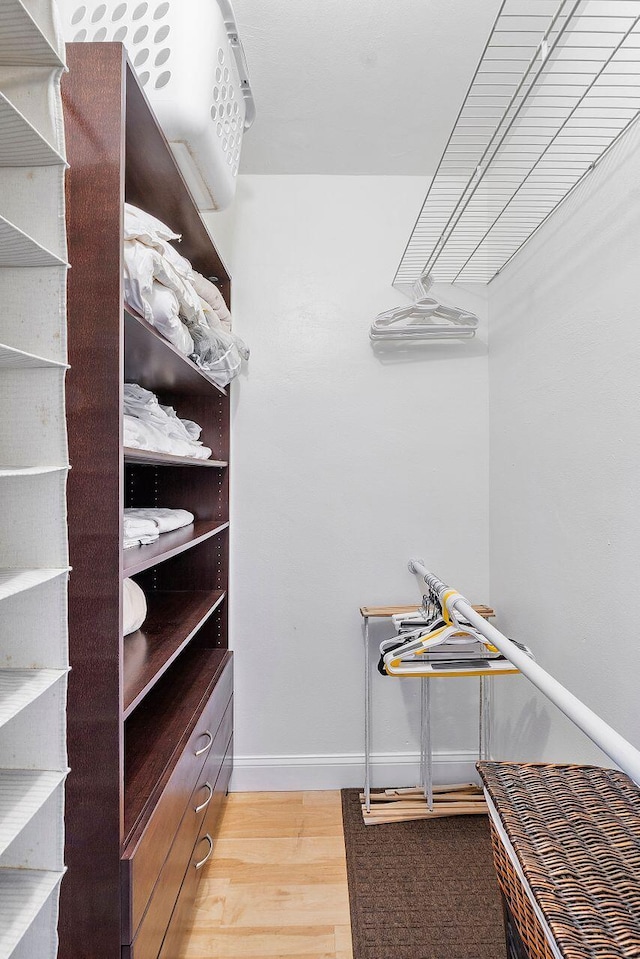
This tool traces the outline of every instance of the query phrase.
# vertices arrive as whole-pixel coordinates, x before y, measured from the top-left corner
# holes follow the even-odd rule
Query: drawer
[[[212,844],[219,821],[219,815],[224,802],[232,767],[233,748],[231,739],[215,786],[214,797],[207,811],[207,817],[184,880],[158,959],[175,959],[179,956],[182,940],[189,928],[193,917],[198,882],[203,870],[201,865],[212,849]],[[211,829],[207,829],[207,819],[212,820]]]
[[[121,864],[122,888],[122,944],[131,942],[140,923],[150,897],[184,814],[189,800],[210,757],[218,756],[222,747],[218,745],[217,733],[231,699],[233,679],[231,662],[222,675],[198,720],[185,748],[159,797],[151,814],[134,834],[124,851]]]
[[[189,864],[197,865],[210,849],[210,840],[201,841],[207,834],[206,822],[217,825],[222,799],[219,792],[224,776],[220,773],[224,767],[225,751],[232,734],[233,704],[231,700],[219,727],[207,760],[192,795],[170,851],[151,896],[148,907],[134,939],[129,953],[130,959],[156,959]]]

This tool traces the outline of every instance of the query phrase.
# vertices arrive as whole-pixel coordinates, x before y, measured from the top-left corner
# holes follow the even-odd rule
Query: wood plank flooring
[[[352,959],[350,922],[340,792],[273,793],[233,793],[229,796],[213,856],[200,883],[192,926],[179,959]]]

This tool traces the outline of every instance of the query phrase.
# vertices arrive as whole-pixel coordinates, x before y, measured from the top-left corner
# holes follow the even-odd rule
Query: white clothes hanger
[[[474,337],[479,323],[477,316],[471,312],[446,305],[428,294],[434,282],[429,275],[424,274],[412,286],[414,301],[410,306],[393,308],[378,315],[373,322],[370,331],[370,340],[381,341],[470,339]]]

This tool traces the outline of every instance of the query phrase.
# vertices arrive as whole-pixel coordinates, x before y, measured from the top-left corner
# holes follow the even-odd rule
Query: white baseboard
[[[364,779],[364,758],[362,754],[331,754],[327,755],[291,755],[235,756],[230,792],[269,791],[328,790],[362,786]],[[372,786],[380,787],[416,785],[419,781],[419,754],[415,752],[372,755]],[[434,753],[433,771],[434,783],[478,781],[475,769],[477,753],[466,751]]]

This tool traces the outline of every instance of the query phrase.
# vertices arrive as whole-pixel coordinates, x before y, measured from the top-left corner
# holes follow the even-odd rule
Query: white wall
[[[236,789],[337,787],[362,783],[363,693],[360,605],[419,601],[419,590],[405,567],[409,556],[419,554],[474,601],[486,601],[488,589],[488,404],[486,335],[471,343],[433,346],[413,353],[375,355],[367,338],[373,315],[404,300],[389,284],[428,184],[414,177],[241,176],[234,217],[209,218],[234,273],[234,325],[253,350],[248,372],[233,388],[233,419],[231,632],[236,664]],[[374,737],[379,782],[416,781],[417,685],[375,675],[377,707]],[[475,685],[453,680],[437,694],[435,748],[454,764],[472,759],[476,742]],[[457,301],[485,314],[484,292],[458,291]],[[442,775],[460,775],[458,767],[439,770]]]
[[[640,747],[637,679],[640,669],[640,646],[636,628],[640,618],[640,152],[640,130],[626,137],[490,287],[491,557],[491,601],[498,607],[505,632],[532,645],[541,664],[630,740]],[[496,747],[504,758],[605,762],[603,755],[522,679],[501,686],[501,733]]]

